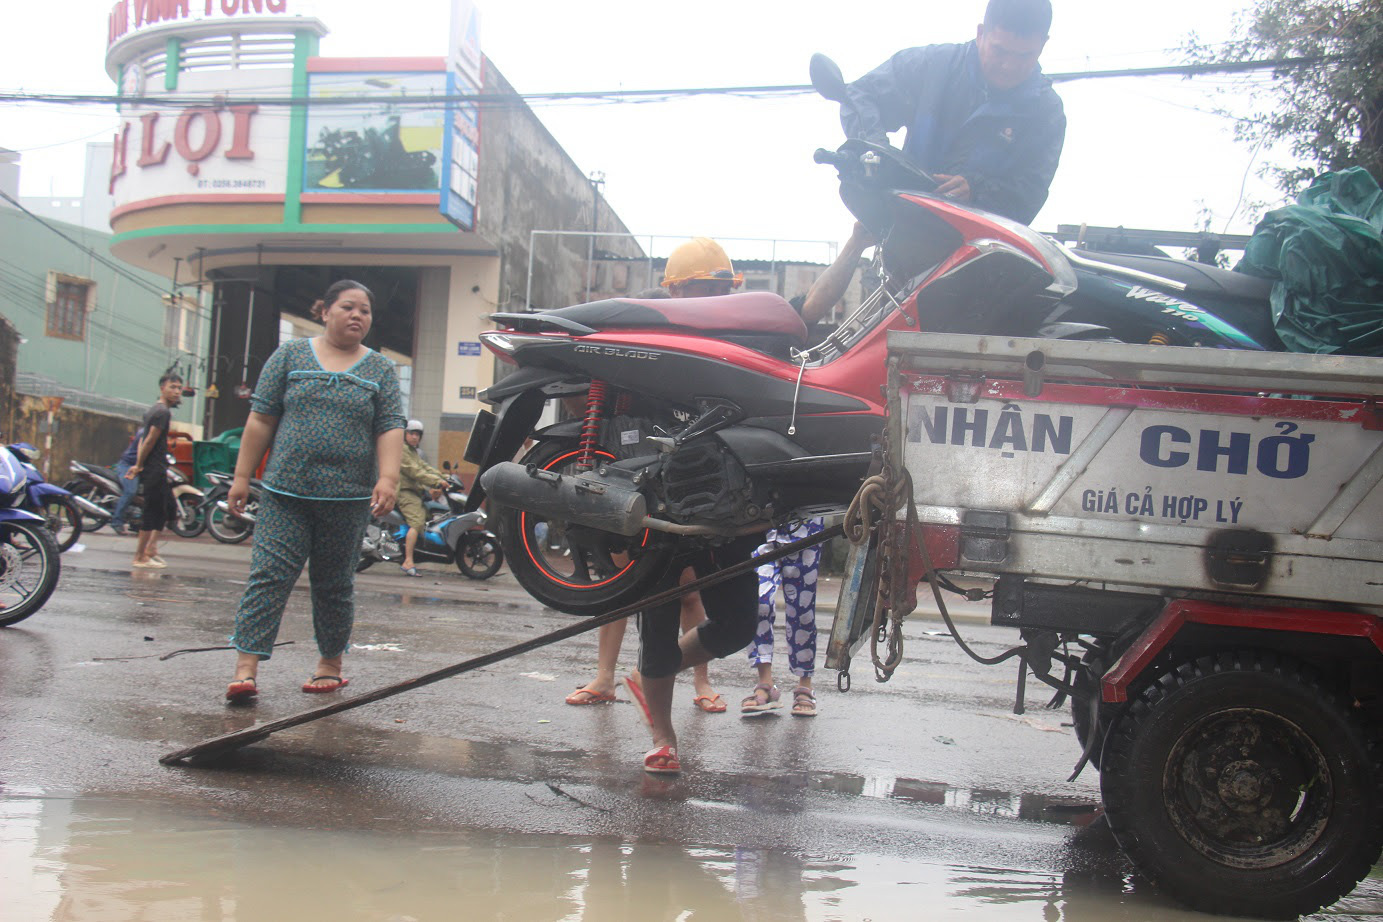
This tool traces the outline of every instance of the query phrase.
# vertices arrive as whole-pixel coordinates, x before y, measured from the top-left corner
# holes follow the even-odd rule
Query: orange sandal
[[[644,769],[647,773],[668,775],[679,774],[681,770],[680,763],[675,747],[666,745],[650,750],[644,757]]]
[[[611,703],[617,701],[615,693],[598,692],[584,687],[580,687],[564,699],[567,705],[579,706]]]
[[[704,712],[711,713],[722,713],[727,710],[727,706],[720,694],[716,693],[711,695],[702,695],[696,696],[693,700],[694,705]]]

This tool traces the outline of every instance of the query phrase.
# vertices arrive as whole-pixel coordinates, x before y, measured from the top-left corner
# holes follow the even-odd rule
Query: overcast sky
[[[907,45],[969,40],[982,13],[983,1],[846,3],[811,0],[703,0],[691,4],[638,0],[480,0],[482,49],[520,92],[627,89],[806,83],[807,58],[816,50],[834,57],[850,80]],[[835,105],[818,97],[761,99],[704,98],[642,104],[564,104],[537,107],[539,116],[584,172],[603,171],[607,198],[633,231],[642,234],[838,241],[848,234],[851,218],[840,203],[832,170],[811,163],[815,147],[836,147],[843,139]],[[1258,153],[1232,139],[1232,122],[1208,111],[1221,105],[1247,113],[1246,78],[1208,77],[1084,81],[1059,85],[1069,122],[1065,151],[1049,200],[1034,225],[1051,230],[1060,222],[1192,230],[1207,209],[1217,231],[1248,232],[1254,215],[1243,203],[1277,202],[1277,194],[1255,173],[1272,151]],[[1176,50],[1193,28],[1205,42],[1228,39],[1233,15],[1248,2],[1182,0],[1134,3],[1106,0],[1055,0],[1056,19],[1042,65],[1051,72],[1183,63]],[[107,0],[65,0],[10,9],[11,25],[0,36],[0,90],[112,93],[104,67]],[[290,12],[319,16],[330,30],[320,47],[326,57],[444,55],[450,6],[446,0],[288,0]],[[22,193],[79,195],[83,145],[113,133],[114,113],[99,107],[6,104],[0,116],[0,145],[23,151]],[[767,256],[767,245],[733,243],[732,255]]]

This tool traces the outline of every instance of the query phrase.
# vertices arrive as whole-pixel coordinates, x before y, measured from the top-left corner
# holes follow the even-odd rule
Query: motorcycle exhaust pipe
[[[632,537],[644,530],[647,511],[645,497],[635,490],[582,474],[566,475],[512,462],[502,462],[489,469],[480,478],[487,495],[498,503],[515,507],[546,518],[552,518],[599,530]]]
[[[224,500],[221,500],[216,502],[216,507],[220,510],[251,525],[255,524],[256,519],[254,515],[247,512],[236,514],[231,512],[228,502]]]
[[[103,523],[113,517],[113,512],[91,502],[84,497],[72,494],[70,498],[83,515],[89,516]]]

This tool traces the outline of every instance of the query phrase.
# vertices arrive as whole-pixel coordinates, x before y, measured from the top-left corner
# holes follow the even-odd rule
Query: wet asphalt
[[[653,778],[640,769],[649,738],[632,702],[573,708],[562,697],[593,675],[595,635],[583,635],[496,665],[293,729],[213,760],[171,768],[158,757],[210,737],[307,710],[335,699],[299,691],[315,664],[306,579],[292,594],[279,641],[288,641],[260,671],[260,697],[253,707],[230,708],[221,700],[234,663],[231,651],[169,653],[225,644],[248,567],[249,546],[224,546],[209,538],[164,540],[165,571],[130,570],[133,541],[97,532],[65,556],[60,586],[42,611],[0,633],[0,799],[58,794],[148,804],[186,817],[307,830],[411,835],[453,833],[572,837],[710,848],[761,848],[818,856],[872,855],[952,865],[1033,870],[1081,881],[1075,888],[1120,893],[1136,878],[1100,821],[1098,776],[1089,769],[1073,783],[1065,780],[1079,756],[1067,709],[1047,710],[1048,689],[1031,681],[1025,714],[1013,714],[1016,664],[985,668],[966,659],[935,614],[921,612],[906,624],[904,662],[887,684],[874,682],[866,645],[857,656],[849,693],[838,692],[835,672],[817,668],[819,716],[741,718],[735,704],[754,684],[753,672],[740,654],[712,664],[711,680],[732,706],[726,714],[695,710],[690,682],[680,682],[674,711],[685,773],[676,779]],[[448,567],[429,565],[413,580],[388,564],[358,576],[356,626],[343,696],[361,694],[573,623],[532,601],[507,572],[477,584]],[[959,604],[959,628],[979,654],[994,655],[1017,641],[1016,632],[987,625],[987,606]],[[836,583],[822,587],[822,661]],[[635,663],[636,635],[630,631],[620,660],[624,670]]]

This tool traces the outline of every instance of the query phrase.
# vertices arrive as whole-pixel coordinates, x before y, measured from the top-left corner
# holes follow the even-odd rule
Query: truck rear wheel
[[[1103,753],[1102,792],[1110,827],[1119,843],[1142,872],[1179,901],[1209,912],[1270,918],[1296,918],[1337,901],[1368,874],[1383,846],[1383,733],[1366,726],[1349,703],[1300,662],[1263,651],[1238,651],[1184,662],[1149,685],[1110,729]]]

